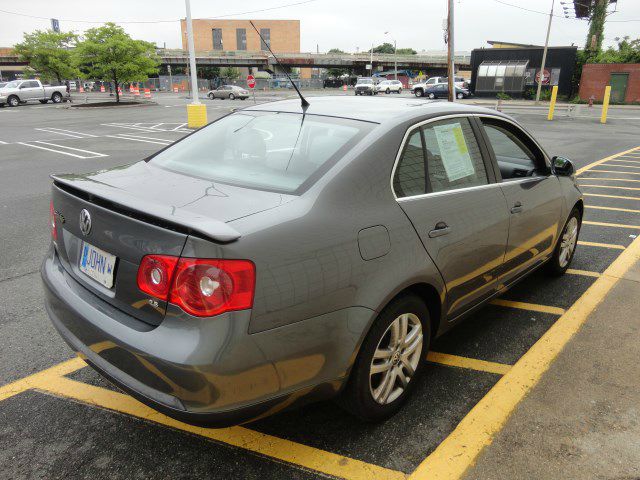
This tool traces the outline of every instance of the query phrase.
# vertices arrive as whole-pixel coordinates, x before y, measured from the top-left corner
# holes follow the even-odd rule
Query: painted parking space
[[[0,413],[16,408],[11,402],[21,396],[31,396],[34,410],[46,415],[46,403],[42,398],[53,395],[56,403],[69,401],[69,410],[83,418],[91,418],[92,407],[123,414],[142,425],[154,425],[155,433],[178,443],[185,434],[211,443],[212,457],[224,459],[222,471],[229,468],[219,449],[242,462],[242,452],[255,453],[246,462],[268,475],[290,478],[314,478],[314,473],[341,478],[458,478],[499,430],[518,403],[535,384],[562,348],[633,260],[640,258],[640,243],[631,236],[640,234],[640,215],[625,210],[591,209],[589,204],[619,209],[624,199],[585,196],[586,211],[580,246],[568,275],[552,281],[535,275],[523,281],[472,318],[436,341],[428,358],[432,365],[413,397],[402,412],[388,422],[378,425],[365,425],[357,422],[329,402],[283,413],[245,426],[217,430],[192,427],[163,416],[108,386],[78,358],[0,388]],[[620,156],[613,156],[578,172],[581,183],[602,168],[620,158],[635,158],[631,154],[640,150],[636,148]],[[96,425],[103,425],[112,413],[101,413]],[[273,460],[273,471],[264,466],[264,457]],[[136,441],[146,438],[139,432],[128,433]],[[620,179],[628,179],[634,175],[616,172]],[[119,416],[117,422],[132,428]],[[244,469],[231,470],[236,476]],[[384,446],[375,440],[385,438]],[[151,139],[153,134],[140,132]]]

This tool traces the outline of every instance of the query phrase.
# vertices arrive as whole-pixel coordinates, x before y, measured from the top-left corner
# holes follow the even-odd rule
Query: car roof
[[[378,123],[399,123],[403,121],[430,115],[434,116],[461,113],[481,113],[504,116],[494,110],[477,106],[443,101],[405,98],[363,98],[359,96],[344,96],[305,97],[310,104],[306,111],[307,114],[347,118]],[[244,111],[268,111],[298,113],[303,113],[300,99],[288,99],[279,101],[269,102],[245,108]]]

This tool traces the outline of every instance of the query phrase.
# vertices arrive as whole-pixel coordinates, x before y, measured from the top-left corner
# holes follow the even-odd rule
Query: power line
[[[550,13],[531,9],[517,5],[505,2],[501,0],[493,0],[497,3],[515,8],[529,12],[547,16]],[[630,19],[626,20],[607,20],[607,23],[619,23],[632,22],[636,22],[640,21],[640,19]],[[575,18],[568,17],[561,15],[554,14],[553,16],[557,18],[568,19],[574,20]]]
[[[201,19],[208,20],[212,20],[231,17],[264,12],[307,4],[319,1],[320,0],[302,0],[302,1],[271,7],[248,11],[222,15],[213,17],[201,17]],[[114,23],[119,24],[146,24],[169,23],[179,22],[181,19],[174,19],[172,20],[158,20],[136,21],[121,21],[113,20]],[[51,17],[48,17],[32,15],[0,9],[0,13],[42,20],[50,20]],[[59,19],[61,22],[95,24],[105,23],[105,21],[75,20],[70,19]]]

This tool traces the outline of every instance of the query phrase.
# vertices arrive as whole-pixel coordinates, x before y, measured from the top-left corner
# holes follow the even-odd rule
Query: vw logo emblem
[[[90,213],[86,209],[82,209],[80,213],[79,223],[80,229],[83,235],[86,236],[90,233],[92,225]]]

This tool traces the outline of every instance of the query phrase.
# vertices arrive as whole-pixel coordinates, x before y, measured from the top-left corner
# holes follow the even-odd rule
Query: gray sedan
[[[427,368],[425,360],[431,341],[533,271],[543,267],[550,275],[564,274],[574,256],[584,205],[568,159],[549,156],[532,136],[507,115],[473,106],[411,99],[357,99],[343,96],[310,98],[306,109],[295,99],[256,105],[223,117],[143,161],[90,174],[53,176],[51,209],[51,247],[42,265],[47,312],[61,336],[101,374],[141,401],[166,414],[189,423],[212,426],[236,424],[314,400],[338,397],[345,408],[366,421],[382,420],[394,414],[407,399]]]
[[[249,97],[249,92],[241,87],[233,85],[223,85],[214,90],[209,91],[207,95],[212,101],[217,98],[222,99],[228,99],[233,100],[237,98],[244,100]]]

